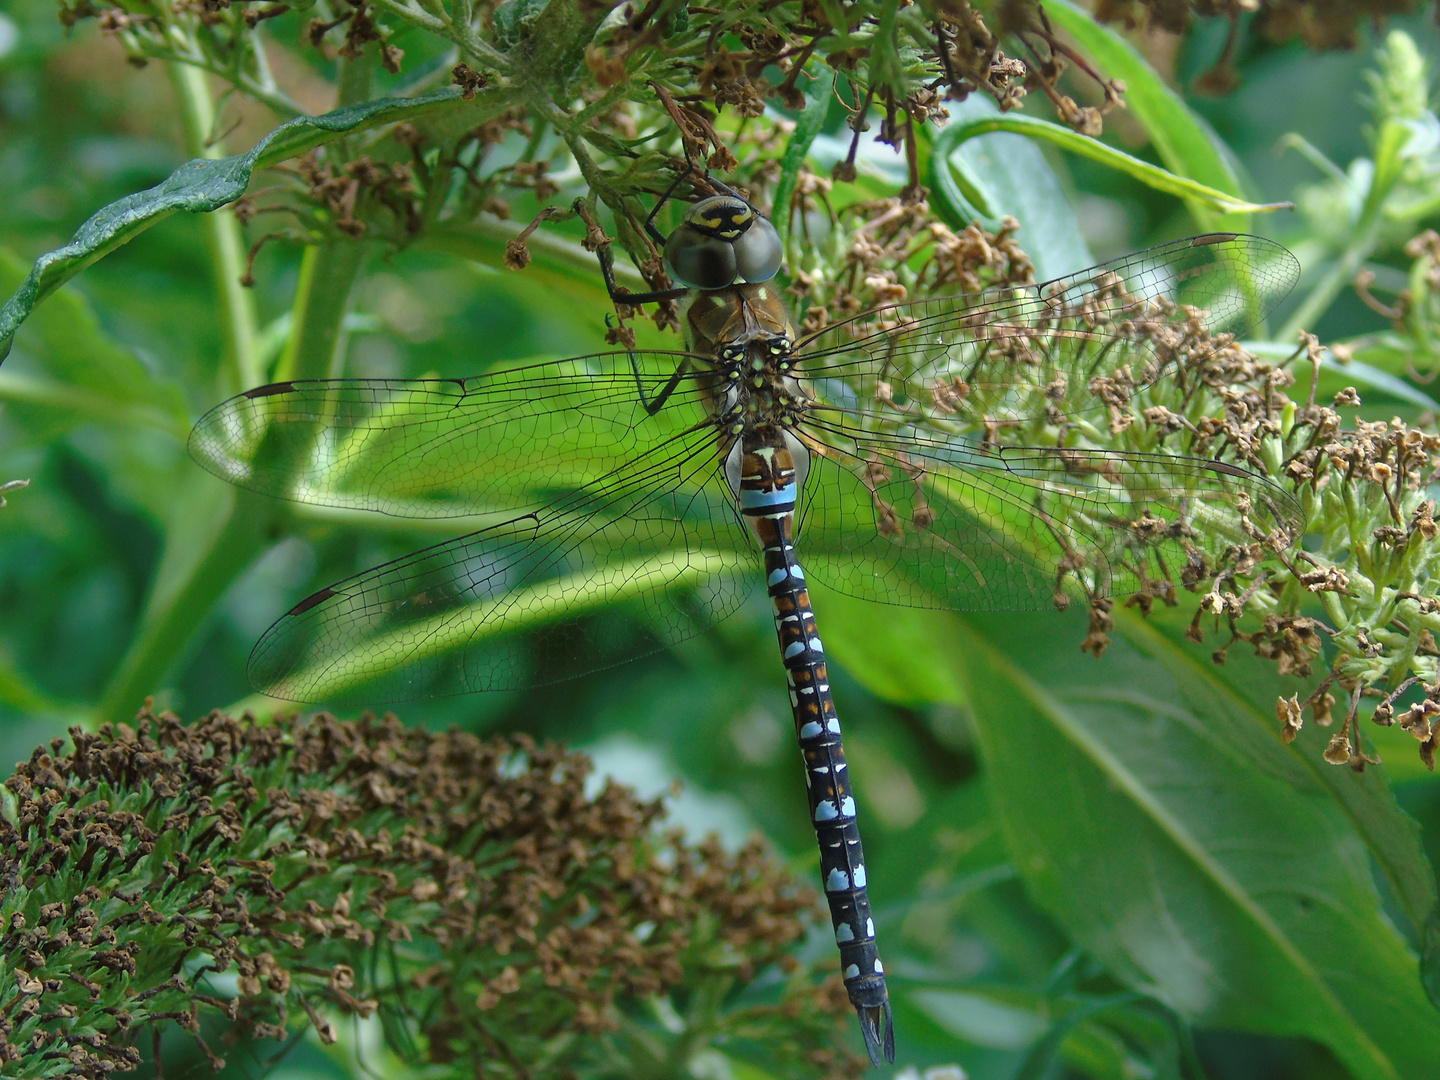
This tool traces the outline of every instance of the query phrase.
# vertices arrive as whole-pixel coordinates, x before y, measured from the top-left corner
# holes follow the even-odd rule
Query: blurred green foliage
[[[1320,761],[1325,735],[1311,728],[1286,749],[1271,713],[1275,696],[1305,689],[1237,651],[1222,668],[1184,639],[1184,620],[1119,618],[1113,647],[1100,662],[1078,652],[1085,622],[1075,615],[963,617],[868,606],[815,590],[865,817],[876,912],[896,1004],[900,1076],[960,1064],[972,1078],[1433,1077],[1440,1054],[1440,989],[1418,959],[1438,949],[1432,864],[1440,855],[1440,790],[1398,728],[1369,730],[1387,765],[1355,773]],[[130,717],[145,693],[182,714],[250,703],[244,658],[271,619],[315,588],[446,535],[416,523],[309,512],[288,517],[200,472],[184,454],[192,420],[247,379],[234,336],[240,311],[262,382],[284,359],[295,291],[305,272],[298,245],[269,243],[255,260],[253,290],[238,291],[221,218],[169,215],[37,306],[0,373],[0,481],[29,478],[0,511],[0,746],[14,760],[72,724]],[[1366,81],[1374,50],[1321,55],[1247,36],[1231,58],[1241,84],[1223,98],[1188,93],[1222,50],[1223,23],[1199,23],[1182,39],[1143,35],[1136,51],[1072,13],[1055,20],[1126,68],[1132,107],[1107,115],[1106,141],[1134,157],[1251,202],[1293,199],[1297,212],[1248,221],[1299,253],[1306,278],[1268,337],[1285,351],[1308,328],[1355,363],[1321,369],[1321,391],[1359,386],[1367,419],[1426,417],[1434,286],[1408,240],[1440,221],[1440,146],[1418,58],[1440,51],[1434,26],[1402,22],[1412,45],[1391,42],[1392,80]],[[767,608],[756,602],[705,636],[643,661],[542,690],[408,705],[406,724],[563,738],[648,797],[683,779],[672,816],[696,834],[715,829],[731,844],[757,829],[807,877],[815,860]],[[285,118],[163,61],[136,69],[92,21],[65,32],[50,0],[13,0],[0,20],[0,296],[99,207],[161,181],[190,156],[249,148]],[[574,252],[535,243],[525,272],[502,268],[504,231],[449,234],[330,268],[355,288],[329,315],[350,374],[470,376],[502,362],[600,349],[610,308],[599,280]],[[1019,240],[1045,276],[1218,221],[1130,172],[1008,132],[940,146],[926,169],[959,173],[949,211],[1019,218]],[[291,101],[314,114],[336,106],[337,60],[300,44],[303,21],[294,13],[266,22],[268,62]],[[302,1042],[273,1075],[290,1079],[371,1075],[377,1034],[360,1028],[332,1049]],[[433,38],[402,24],[388,40],[408,53],[403,76],[376,71],[374,94],[405,91],[410,72],[445,71],[451,59]],[[862,157],[861,191],[891,195],[908,179],[904,161],[880,145]],[[843,159],[850,135],[833,107],[809,150],[817,165]],[[208,1075],[206,1062],[176,1039],[165,1076]],[[978,99],[950,107],[956,122],[990,114]],[[1412,305],[1396,319],[1379,310],[1405,290]],[[1362,269],[1373,274],[1369,303],[1349,285]],[[512,162],[526,151],[518,129],[501,144]],[[823,934],[806,955],[831,962]],[[538,206],[523,196],[512,207],[522,220]],[[193,115],[202,97],[219,119]],[[1034,97],[1025,115],[1048,118]]]

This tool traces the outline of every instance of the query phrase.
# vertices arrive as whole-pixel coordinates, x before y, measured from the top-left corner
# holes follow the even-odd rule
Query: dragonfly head
[[[704,290],[722,289],[738,283],[759,283],[769,280],[778,272],[783,254],[779,236],[772,224],[745,200],[734,195],[718,195],[701,200],[689,208],[682,223],[666,240],[664,258],[666,270],[677,283],[692,288]]]

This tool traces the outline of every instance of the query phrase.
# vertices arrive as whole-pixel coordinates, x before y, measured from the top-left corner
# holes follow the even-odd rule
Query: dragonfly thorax
[[[793,349],[796,336],[795,328],[779,290],[769,283],[757,283],[710,290],[698,290],[690,300],[685,313],[685,323],[691,349],[695,352],[713,356],[722,363],[742,350],[751,350],[752,345],[760,344],[766,353],[774,353],[771,342],[787,353]]]
[[[722,369],[724,382],[717,399],[716,420],[727,438],[735,438],[762,427],[789,428],[799,424],[811,401],[802,384],[791,371],[787,353],[786,359],[778,362],[771,359],[762,366],[756,366],[744,357]]]
[[[692,351],[714,357],[712,412],[725,437],[734,439],[744,431],[768,424],[788,427],[796,423],[810,400],[798,379],[794,355],[795,329],[778,290],[768,284],[749,284],[726,289],[698,291],[685,314]]]

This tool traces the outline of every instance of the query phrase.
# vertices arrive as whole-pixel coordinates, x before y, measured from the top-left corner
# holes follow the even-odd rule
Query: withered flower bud
[[[1297,695],[1292,695],[1289,699],[1282,698],[1277,701],[1277,717],[1282,724],[1281,735],[1282,740],[1287,744],[1293,741],[1303,726],[1303,715]]]
[[[1399,720],[1400,727],[1418,740],[1423,741],[1430,737],[1432,718],[1440,713],[1440,705],[1427,698],[1411,707]]]
[[[1343,731],[1333,735],[1323,755],[1324,760],[1333,765],[1344,765],[1350,762],[1352,752],[1350,741]]]
[[[1412,526],[1427,541],[1433,541],[1440,532],[1440,528],[1434,518],[1435,504],[1434,500],[1425,500],[1415,512]]]
[[[488,86],[489,80],[488,76],[476,71],[462,62],[452,68],[452,83],[461,87],[461,96],[463,100],[473,100],[479,90]]]

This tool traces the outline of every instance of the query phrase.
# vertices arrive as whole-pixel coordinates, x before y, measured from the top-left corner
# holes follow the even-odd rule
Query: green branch
[[[233,214],[216,212],[206,215],[205,225],[217,292],[224,316],[227,344],[227,390],[235,391],[256,385],[259,380],[256,313],[252,292],[240,283],[246,269],[245,246],[239,223]],[[171,62],[167,66],[180,108],[187,152],[197,159],[218,160],[224,157],[222,144],[214,138],[216,117],[204,73],[192,66]]]
[[[1354,280],[1356,274],[1374,251],[1378,242],[1387,201],[1402,173],[1401,166],[1405,148],[1413,132],[1409,127],[1395,120],[1386,120],[1376,143],[1376,166],[1360,212],[1349,234],[1349,241],[1339,257],[1296,309],[1277,336],[1280,342],[1294,342],[1301,331],[1315,326],[1343,289]]]

